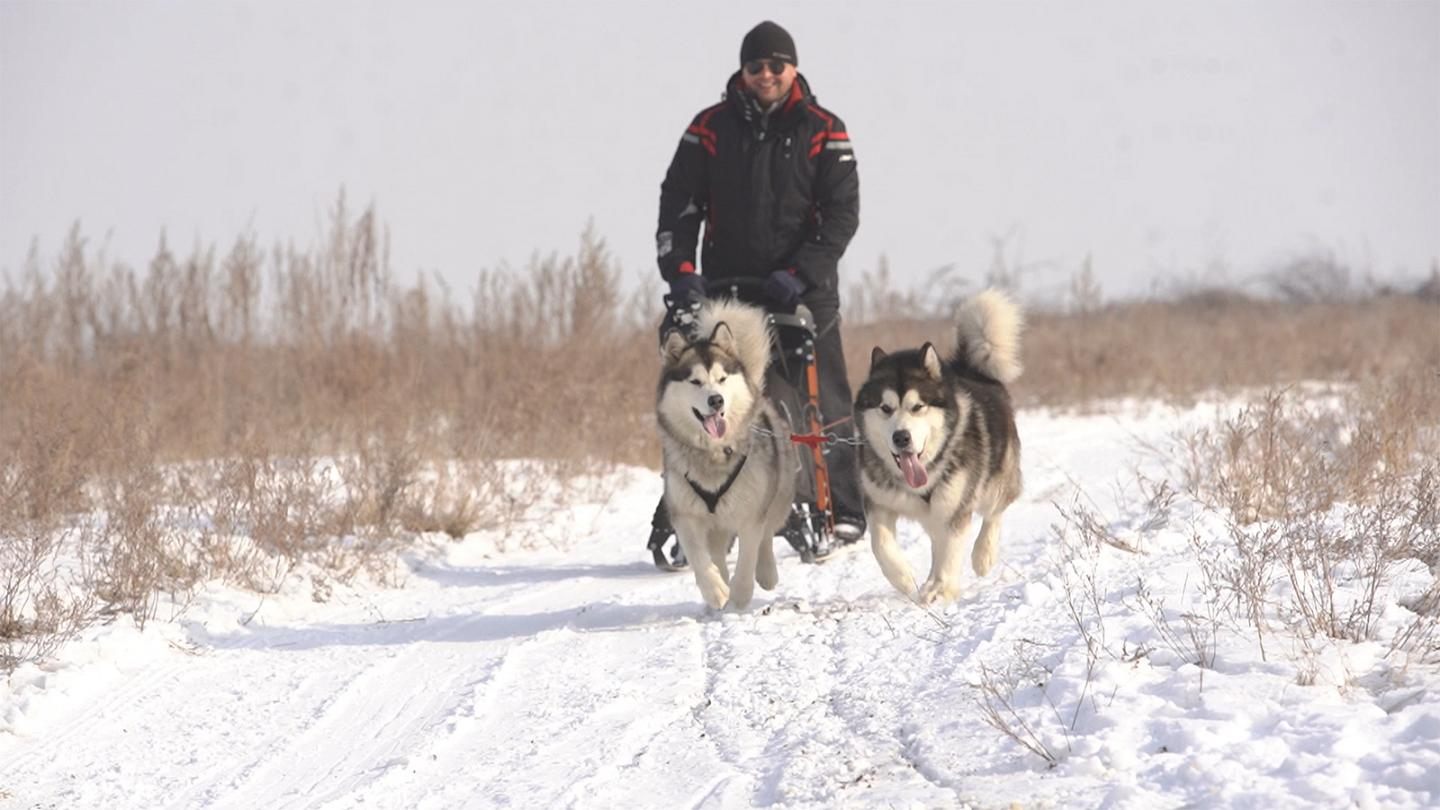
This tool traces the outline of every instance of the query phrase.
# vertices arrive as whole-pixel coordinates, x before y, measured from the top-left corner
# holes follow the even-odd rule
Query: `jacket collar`
[[[797,74],[788,97],[780,102],[776,108],[767,115],[754,98],[744,88],[740,71],[731,75],[724,98],[732,109],[755,132],[760,133],[776,129],[788,129],[800,118],[806,105],[814,102],[814,96],[803,74]]]

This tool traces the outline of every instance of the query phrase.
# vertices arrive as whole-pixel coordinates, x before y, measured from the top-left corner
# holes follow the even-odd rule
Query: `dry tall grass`
[[[1095,400],[1122,397],[1152,397],[1184,403],[1208,392],[1263,387],[1313,380],[1353,381],[1395,379],[1427,369],[1440,369],[1440,306],[1413,296],[1392,295],[1341,303],[1294,302],[1210,295],[1167,301],[1140,301],[1109,304],[1094,310],[1068,313],[1029,311],[1022,345],[1026,372],[1012,387],[1021,406],[1082,406]],[[917,346],[927,340],[942,346],[953,340],[953,326],[948,320],[895,318],[860,324],[846,329],[847,360],[858,375],[867,367],[872,346],[890,348]]]
[[[73,538],[87,571],[80,592],[143,622],[156,613],[165,593],[182,594],[202,578],[220,577],[262,590],[274,588],[289,569],[309,559],[344,577],[366,568],[379,573],[402,538],[433,529],[455,536],[511,521],[541,497],[535,480],[590,471],[600,464],[653,462],[654,444],[648,419],[653,351],[641,307],[623,297],[620,271],[593,232],[582,235],[576,256],[536,258],[524,274],[482,273],[469,300],[458,299],[437,280],[397,285],[389,268],[387,241],[372,210],[351,214],[341,197],[321,248],[262,250],[254,236],[241,237],[226,254],[204,248],[181,260],[164,242],[144,271],[105,261],[73,230],[52,268],[31,256],[23,273],[0,288],[0,528],[5,576],[0,582],[0,639],[11,662],[34,653],[28,638],[80,609],[58,603],[48,574],[61,537]],[[527,475],[499,462],[528,459]]]
[[[652,420],[658,285],[627,296],[620,270],[594,232],[582,234],[574,257],[538,257],[521,273],[487,270],[463,296],[436,278],[397,284],[389,262],[389,239],[372,209],[352,213],[341,196],[321,246],[264,249],[255,235],[242,236],[226,251],[203,247],[182,258],[164,242],[142,270],[107,260],[75,229],[51,265],[32,253],[21,274],[0,286],[0,559],[0,642],[16,661],[21,638],[74,626],[92,600],[143,620],[158,611],[162,597],[213,576],[268,590],[300,561],[315,561],[342,575],[384,569],[388,554],[416,532],[439,531],[458,537],[483,526],[504,524],[551,495],[505,460],[524,459],[545,476],[564,477],[616,463],[652,465],[659,459]],[[1112,395],[1188,397],[1207,389],[1305,379],[1385,379],[1440,363],[1440,308],[1415,298],[1391,297],[1348,303],[1279,303],[1223,298],[1103,305],[1093,280],[1073,284],[1078,307],[1071,314],[1031,313],[1018,396],[1023,404],[1073,405]],[[863,373],[872,344],[889,348],[950,339],[944,307],[965,285],[952,283],[930,296],[895,293],[882,269],[855,290],[845,337],[855,375]],[[68,600],[50,562],[64,543],[83,548],[86,586]]]

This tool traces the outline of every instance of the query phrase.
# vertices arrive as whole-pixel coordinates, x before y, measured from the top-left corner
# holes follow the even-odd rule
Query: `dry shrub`
[[[1248,404],[1213,430],[1204,428],[1186,438],[1186,486],[1210,504],[1224,509],[1243,525],[1294,514],[1307,514],[1330,507],[1341,493],[1335,488],[1342,461],[1335,451],[1341,439],[1343,415],[1336,410],[1308,411],[1296,406],[1290,390],[1272,390],[1264,394],[1258,403]]]
[[[0,672],[8,672],[20,663],[48,655],[87,624],[94,608],[94,598],[89,590],[76,584],[63,568],[59,559],[65,546],[76,542],[73,532],[61,532],[35,524],[0,524],[0,611]]]
[[[221,463],[204,491],[204,500],[213,515],[213,530],[207,533],[204,557],[212,567],[211,575],[266,593],[276,591],[287,574],[303,561],[329,561],[337,538],[326,530],[334,525],[335,493],[338,487],[327,464],[309,455],[293,458],[250,455]],[[347,573],[354,572],[354,565],[345,567]]]
[[[1389,600],[1389,590],[1399,568],[1415,560],[1434,568],[1440,561],[1440,452],[1440,378],[1422,373],[1400,377],[1395,383],[1363,385],[1318,409],[1286,392],[1268,392],[1258,407],[1247,408],[1216,431],[1191,436],[1191,489],[1200,499],[1229,516],[1228,548],[1198,548],[1208,579],[1232,597],[1235,607],[1256,630],[1262,644],[1276,618],[1308,647],[1327,639],[1371,640]],[[1420,628],[1411,635],[1428,639],[1430,631]]]
[[[1114,600],[1099,584],[1099,561],[1107,548],[1128,554],[1146,554],[1150,535],[1169,526],[1171,507],[1178,494],[1166,483],[1137,478],[1143,499],[1139,512],[1123,522],[1129,525],[1118,531],[1120,522],[1103,517],[1096,508],[1081,503],[1079,496],[1070,507],[1055,503],[1061,521],[1051,528],[1062,557],[1058,570],[1063,586],[1067,612],[1084,641],[1090,658],[1130,662],[1149,655],[1158,645],[1167,648],[1181,660],[1203,668],[1213,667],[1220,622],[1219,607],[1212,589],[1201,587],[1201,594],[1182,594],[1183,606],[1176,610],[1150,588],[1143,575],[1137,576],[1134,589],[1121,595],[1117,603],[1130,614],[1142,616],[1150,623],[1153,638],[1121,638],[1117,649],[1106,628],[1106,606]]]
[[[356,454],[338,459],[335,466],[340,482],[341,503],[335,511],[329,533],[341,536],[353,535],[363,527],[374,527],[383,531],[396,527],[400,511],[410,489],[417,480],[422,462],[418,445],[403,433],[383,431],[360,440]]]
[[[1119,612],[1145,618],[1153,632],[1136,647],[1107,638],[1106,615],[1118,609],[1097,583],[1097,560],[1102,553],[1145,551],[1146,530],[1170,526],[1174,491],[1141,479],[1141,499],[1121,497],[1120,503],[1144,503],[1142,514],[1109,519],[1077,498],[1072,506],[1057,505],[1061,520],[1054,530],[1065,555],[1060,568],[1068,611],[1091,656],[1127,661],[1161,647],[1202,668],[1213,666],[1218,640],[1225,633],[1249,631],[1259,643],[1262,659],[1274,654],[1280,636],[1298,667],[1298,682],[1312,683],[1324,650],[1335,643],[1377,640],[1381,620],[1397,601],[1414,614],[1389,640],[1390,653],[1408,662],[1440,662],[1440,580],[1416,594],[1416,579],[1440,571],[1440,389],[1440,377],[1423,368],[1334,390],[1295,388],[1268,391],[1216,425],[1181,438],[1186,451],[1179,458],[1187,493],[1205,507],[1200,519],[1218,518],[1226,532],[1194,531],[1190,545],[1201,574],[1187,582],[1178,606],[1170,606],[1142,579],[1117,601]]]
[[[171,550],[167,533],[159,514],[162,503],[155,469],[141,469],[135,475],[103,484],[104,493],[100,500],[103,512],[91,542],[93,557],[93,581],[97,596],[106,604],[108,610],[130,612],[140,626],[154,616],[171,567]]]
[[[1202,599],[1201,604],[1207,612],[1171,608],[1160,595],[1153,593],[1143,577],[1138,577],[1133,598],[1127,600],[1127,608],[1142,615],[1149,621],[1156,638],[1180,660],[1203,669],[1212,669],[1215,663],[1217,639],[1221,622],[1218,616],[1218,605],[1214,599]]]
[[[1401,650],[1409,652],[1414,660],[1427,664],[1440,664],[1440,580],[1436,580],[1420,597],[1403,604],[1414,613],[1414,618],[1391,641],[1392,650]]]
[[[485,525],[485,517],[480,497],[470,481],[483,481],[482,476],[466,476],[464,481],[447,467],[437,473],[435,481],[428,486],[415,487],[405,505],[400,520],[405,530],[416,533],[442,533],[455,540],[463,538]]]
[[[87,505],[82,490],[92,471],[92,462],[105,440],[101,422],[93,417],[97,401],[84,386],[73,385],[57,370],[50,369],[27,357],[15,357],[13,361],[0,364],[0,393],[5,405],[0,411],[0,439],[4,462],[0,467],[0,520],[7,518],[31,521],[48,521],[58,515],[82,509]]]
[[[416,533],[442,533],[454,539],[460,539],[478,531],[499,530],[502,536],[498,542],[503,552],[506,536],[523,533],[517,530],[528,509],[554,495],[546,492],[546,482],[573,480],[581,474],[577,469],[566,469],[563,465],[516,461],[489,460],[485,461],[458,461],[423,471],[421,479],[411,489],[400,518],[404,530]]]
[[[981,663],[979,683],[970,684],[976,691],[978,704],[985,723],[1052,767],[1057,765],[1071,753],[1071,736],[1084,703],[1084,695],[1076,702],[1068,724],[1050,696],[1048,686],[1054,667],[1041,662],[1034,645],[1021,640],[1001,666],[993,668]],[[1092,665],[1087,671],[1086,694],[1093,671]]]
[[[141,625],[157,614],[163,593],[181,600],[206,572],[191,561],[187,521],[157,454],[158,439],[147,414],[133,406],[133,399],[124,391],[114,401],[107,430],[110,441],[96,460],[96,469],[88,488],[92,495],[93,515],[78,518],[86,523],[86,542],[83,548],[93,588],[108,612],[127,612]]]

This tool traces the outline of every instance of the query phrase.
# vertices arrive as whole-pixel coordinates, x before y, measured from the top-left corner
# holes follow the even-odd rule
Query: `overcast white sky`
[[[825,3],[40,2],[0,0],[0,269],[19,269],[33,238],[48,259],[74,220],[112,257],[143,266],[164,228],[181,249],[254,231],[265,242],[312,242],[341,185],[358,204],[374,201],[390,228],[397,271],[436,271],[463,291],[482,267],[522,266],[534,252],[572,251],[590,218],[635,280],[651,274],[657,188],[679,136],[694,113],[717,99],[749,26],[772,17],[795,35],[801,66],[822,103],[843,116],[856,145],[862,184],[862,221],[841,270],[856,275],[885,253],[902,283],[948,263],[983,275],[996,238],[1006,239],[1011,258],[1052,268],[1037,284],[1060,284],[1089,253],[1107,293],[1144,292],[1161,280],[1218,274],[1238,282],[1301,250],[1326,249],[1379,277],[1421,277],[1440,254],[1440,2],[1243,2]]]

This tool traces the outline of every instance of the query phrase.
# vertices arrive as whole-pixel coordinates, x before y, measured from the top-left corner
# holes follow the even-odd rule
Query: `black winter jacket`
[[[763,277],[777,269],[793,269],[807,285],[806,299],[838,301],[837,264],[858,226],[859,188],[854,154],[842,119],[817,104],[806,80],[798,74],[789,98],[767,116],[744,90],[738,72],[731,77],[724,101],[699,113],[681,139],[661,187],[657,241],[658,262],[662,277],[670,281],[686,262],[695,265],[700,223],[704,220],[704,245],[699,267],[710,279],[740,276]]]

